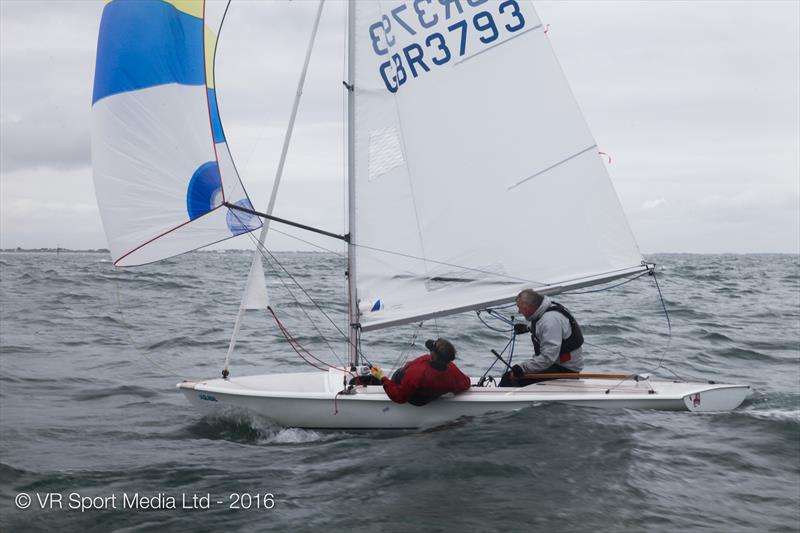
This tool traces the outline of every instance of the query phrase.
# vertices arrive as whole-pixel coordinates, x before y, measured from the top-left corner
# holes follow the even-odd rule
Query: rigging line
[[[336,368],[330,364],[316,356],[301,344],[299,340],[290,333],[288,329],[278,318],[278,317],[270,305],[267,309],[271,314],[281,332],[287,340],[304,360],[308,362],[302,354],[302,353],[326,367],[331,368]]]
[[[510,309],[516,306],[516,303],[509,303],[509,304],[498,306],[489,307],[484,309],[486,311],[497,311],[501,310]]]
[[[490,309],[486,311],[494,318],[508,325],[512,325],[515,323],[513,318],[507,318],[498,312],[491,309]]]
[[[117,304],[117,311],[121,317],[121,321],[124,326],[125,333],[129,341],[139,354],[145,358],[152,366],[161,370],[180,379],[187,379],[185,375],[179,374],[175,371],[162,365],[153,359],[148,355],[147,350],[137,344],[130,332],[130,324],[128,323],[122,308],[119,286],[118,272],[116,268],[112,270],[115,284],[115,289]],[[197,380],[200,378],[190,378],[190,380]]]
[[[652,275],[658,292],[661,305],[667,322],[668,330],[668,339],[665,348],[663,349],[656,369],[663,367],[663,360],[671,344],[672,336],[672,332],[671,323],[660,286],[656,277],[655,271],[652,271]],[[670,371],[677,376],[674,371]]]
[[[270,228],[270,231],[272,231],[301,242],[338,256],[343,258],[346,257],[346,254],[329,249],[314,243],[310,241],[307,241],[289,233],[278,230],[274,228]]]
[[[326,336],[319,328],[315,320],[313,320],[290,288],[279,274],[277,277],[287,291],[297,304],[303,314],[330,351],[341,365],[345,366],[342,360],[331,345]],[[260,249],[258,251],[271,267],[272,265],[269,257],[266,257]],[[297,285],[297,280],[293,280]],[[273,256],[271,257],[277,262]]]
[[[549,284],[538,281],[481,269],[474,268],[412,255],[367,245],[350,242],[350,234],[342,235],[336,234],[262,213],[257,211],[226,202],[221,205],[223,205],[231,210],[236,210],[244,212],[260,217],[286,224],[334,238],[346,241],[351,246],[421,261],[425,264],[426,272],[428,262],[451,267],[463,270],[487,274],[519,282],[534,284],[540,286],[545,286]],[[557,285],[584,278],[572,278],[574,279],[562,280],[551,285]],[[605,272],[597,275],[609,274],[627,270],[624,268]]]
[[[411,339],[407,345],[400,353],[394,362],[391,369],[391,373],[401,365],[405,363],[412,347],[415,346],[416,340],[424,322],[420,322],[415,328]]]
[[[251,200],[245,189],[231,151],[231,147],[229,139],[225,135],[225,130],[223,124],[221,112],[218,105],[217,114],[219,118],[219,126],[223,136],[226,150],[228,154],[229,160],[236,176],[239,187],[250,204],[253,205]],[[231,0],[227,0],[226,6],[221,19],[216,38],[212,60],[212,83],[214,84],[215,98],[216,100],[216,91],[217,87],[216,80],[216,56],[220,47],[219,45],[227,15],[231,4]],[[224,200],[225,192],[223,187],[222,194]],[[205,17],[205,3],[204,5],[204,19]],[[214,145],[216,151],[216,142]]]
[[[649,271],[644,271],[633,277],[611,286],[605,287],[599,289],[583,291],[572,291],[568,289],[562,292],[564,294],[575,295],[588,294],[600,292],[613,289],[631,282],[649,273]]]
[[[485,321],[484,320],[481,315],[482,311],[487,311],[485,310],[476,310],[476,314],[478,319],[487,329],[500,333],[507,333],[512,330],[496,328],[497,327],[492,326]],[[490,316],[494,316],[490,312]]]
[[[647,370],[647,372],[653,372],[661,368],[663,368],[671,373],[681,381],[686,382],[687,380],[668,367],[663,364],[663,360],[670,347],[672,338],[672,332],[671,323],[660,286],[658,283],[655,270],[651,271],[658,292],[661,305],[667,322],[668,330],[668,338],[666,346],[662,350],[657,366],[652,369]],[[608,389],[610,390],[620,385],[618,384],[613,387]]]
[[[303,307],[299,305],[300,309],[305,315],[307,319],[320,337],[337,360],[343,365],[341,358],[338,355],[328,341],[326,336],[322,333],[317,324],[308,314]],[[292,291],[280,275],[276,276],[296,303],[300,303]],[[266,261],[269,266],[273,266],[269,258],[265,256],[263,252],[256,246],[259,253]],[[250,234],[250,239],[258,244],[258,241]],[[278,270],[273,267],[274,270]]]
[[[591,346],[615,355],[622,357],[622,358],[627,360],[628,356],[624,355],[623,353],[612,350],[599,345],[598,345],[584,341],[584,344]]]
[[[316,323],[308,314],[303,307],[299,305],[300,308],[317,333],[337,360],[344,366],[341,359],[338,355],[328,341],[326,336],[321,332]],[[248,232],[248,236],[256,245],[256,247],[261,256],[267,261],[268,265],[271,265],[269,258],[264,255],[259,246],[260,241],[253,236],[252,232]],[[277,276],[287,291],[295,301],[299,304],[299,301],[283,279],[279,276]],[[240,223],[243,224],[243,222],[235,212],[229,210]],[[297,280],[293,280],[297,285]]]
[[[283,323],[278,318],[271,306],[267,308],[272,315],[283,335],[298,355],[308,364],[320,370],[326,371],[329,369],[335,369],[338,368],[322,360],[315,356],[307,349],[294,337],[290,333]],[[301,352],[303,352],[308,356],[328,368],[327,369],[320,367],[312,363],[305,358]]]
[[[339,333],[343,337],[348,339],[348,345],[349,343],[349,339],[330,317],[312,297],[308,293],[303,287],[266,247],[263,247],[263,249],[298,287],[318,310]],[[313,323],[313,321],[301,305],[301,309],[308,319]],[[294,298],[292,291],[287,288]],[[359,348],[359,352],[363,357],[363,354]],[[365,356],[365,360],[369,363],[369,361]],[[338,354],[336,359],[340,359]],[[324,338],[325,335],[319,334]],[[269,258],[264,257],[269,261]],[[295,298],[296,301],[300,302]]]
[[[269,264],[269,260],[264,253],[268,254],[272,259],[286,274],[305,295],[319,311],[333,326],[344,338],[348,339],[348,344],[350,343],[349,338],[344,333],[296,279],[292,275],[262,243],[256,241],[257,248]],[[283,281],[279,276],[279,278],[297,303],[299,302],[294,294]],[[315,323],[310,317],[301,305],[300,308],[312,324],[316,327]],[[371,365],[370,361],[364,355],[360,348],[356,347],[362,357]],[[327,340],[322,333],[317,330],[320,335],[327,344]],[[340,357],[334,353],[341,363]],[[250,235],[253,240],[255,241],[254,237]]]

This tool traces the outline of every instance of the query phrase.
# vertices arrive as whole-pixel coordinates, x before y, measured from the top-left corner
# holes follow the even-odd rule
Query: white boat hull
[[[339,369],[326,372],[263,375],[178,383],[178,387],[193,405],[203,409],[225,407],[243,408],[268,418],[285,427],[343,429],[408,429],[436,426],[459,418],[517,410],[531,405],[554,402],[585,407],[627,409],[650,409],[700,412],[729,411],[739,406],[749,392],[749,386],[745,385],[609,379],[561,379],[538,383],[519,388],[476,387],[456,396],[448,395],[423,407],[393,403],[379,386],[355,387],[350,395],[341,393],[346,374]]]

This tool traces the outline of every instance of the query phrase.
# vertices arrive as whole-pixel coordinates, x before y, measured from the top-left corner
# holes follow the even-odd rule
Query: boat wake
[[[758,419],[783,422],[792,422],[800,424],[800,409],[784,409],[775,408],[771,409],[746,409],[742,411],[743,413]]]
[[[287,428],[279,425],[267,418],[242,410],[231,408],[227,408],[207,414],[201,419],[191,425],[188,429],[192,436],[217,440],[226,440],[239,443],[259,445],[282,444],[301,444],[326,441],[336,437],[333,433],[321,433],[316,431],[297,428]]]

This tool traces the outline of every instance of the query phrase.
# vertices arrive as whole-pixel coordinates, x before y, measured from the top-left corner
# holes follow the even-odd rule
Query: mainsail
[[[243,187],[230,155],[218,111],[214,80],[214,60],[218,34],[224,17],[226,3],[198,0],[112,0],[104,8],[99,34],[94,85],[92,121],[92,154],[96,195],[115,266],[141,265],[196,249],[262,227],[258,218],[228,209],[222,203],[228,202],[252,209],[252,205]]]
[[[598,282],[642,269],[642,258],[593,139],[531,3],[523,0],[488,1],[484,0],[441,1],[386,0],[378,2],[355,2],[355,73],[355,190],[356,284],[364,331],[511,300],[522,287],[536,287],[557,290]]]

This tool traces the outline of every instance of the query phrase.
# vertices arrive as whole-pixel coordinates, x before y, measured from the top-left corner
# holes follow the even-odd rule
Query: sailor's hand
[[[530,330],[527,324],[521,323],[517,323],[515,324],[514,325],[514,334],[517,335],[525,334],[530,332]]]
[[[373,367],[369,370],[371,371],[371,375],[373,376],[380,381],[385,377],[383,371],[378,367]]]
[[[519,365],[513,365],[511,369],[512,374],[515,378],[519,378],[523,376],[524,372],[521,366]]]

